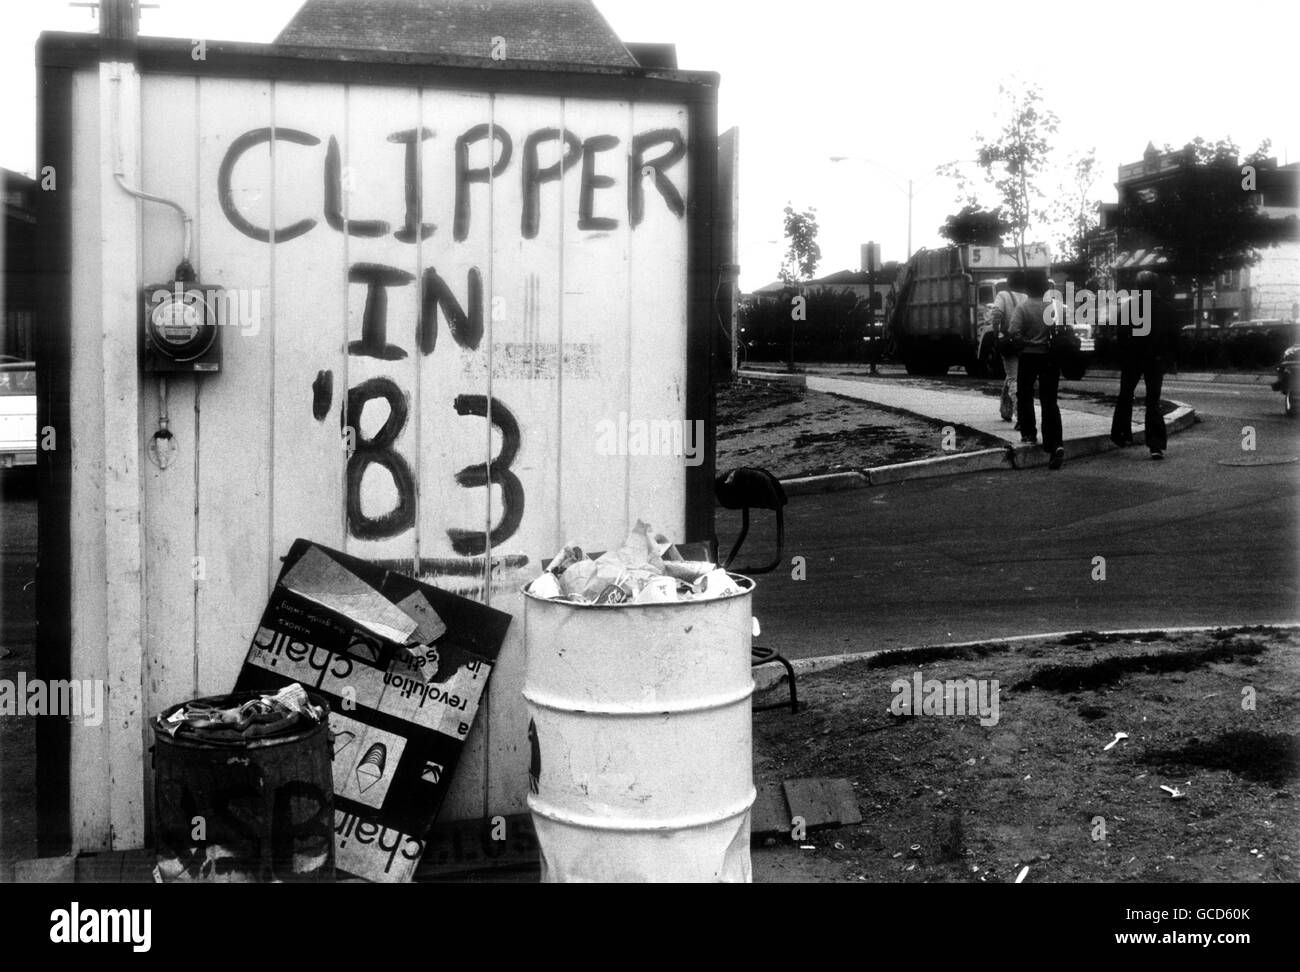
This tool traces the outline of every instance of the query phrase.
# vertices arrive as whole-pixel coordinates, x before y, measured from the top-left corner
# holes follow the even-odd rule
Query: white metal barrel
[[[523,694],[528,705],[532,761],[528,801],[541,847],[543,882],[750,881],[750,810],[755,797],[752,775],[752,580],[732,574],[745,591],[714,600],[662,604],[593,606],[525,596],[526,673]]]

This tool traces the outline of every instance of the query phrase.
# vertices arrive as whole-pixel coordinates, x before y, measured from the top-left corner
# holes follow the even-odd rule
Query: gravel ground
[[[799,677],[800,713],[772,710],[755,716],[755,784],[807,777],[847,777],[853,784],[864,819],[862,824],[816,832],[793,844],[786,835],[762,841],[753,850],[755,881],[878,882],[1010,882],[1026,867],[1025,882],[1294,882],[1300,879],[1300,738],[1296,732],[1300,695],[1300,633],[1256,628],[1134,637],[1087,635],[882,656]],[[917,673],[925,680],[984,680],[987,702],[998,680],[996,722],[988,705],[973,714],[922,712],[900,716],[891,712],[903,683],[913,684]]]

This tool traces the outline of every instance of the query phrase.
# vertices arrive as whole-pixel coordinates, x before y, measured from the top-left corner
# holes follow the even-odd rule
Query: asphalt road
[[[1060,472],[1038,469],[957,476],[792,499],[786,510],[785,568],[760,577],[754,604],[765,642],[793,658],[1075,629],[1112,629],[1300,621],[1297,601],[1300,464],[1227,466],[1221,460],[1300,457],[1300,423],[1284,418],[1281,397],[1264,386],[1168,382],[1163,396],[1194,405],[1203,422],[1171,439],[1166,461],[1152,462],[1143,448],[1122,450],[1068,462]],[[739,564],[768,561],[775,544],[772,513],[758,510]],[[718,510],[718,530],[725,550],[739,528],[739,513]],[[793,556],[805,557],[806,581],[793,580],[790,564]],[[1254,427],[1256,450],[1243,452],[1243,426]],[[1114,381],[1096,380],[1086,387],[1108,391]]]

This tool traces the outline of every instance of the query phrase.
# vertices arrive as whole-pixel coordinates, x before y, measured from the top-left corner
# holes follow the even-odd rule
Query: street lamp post
[[[869,347],[869,375],[877,375],[877,354],[875,330],[875,311],[874,307],[876,263],[874,241],[869,241],[867,246],[868,300],[868,325]]]
[[[913,181],[910,177],[908,180],[908,223],[907,246],[907,252],[906,259],[910,260],[912,253],[912,217],[913,195]]]
[[[908,204],[907,229],[907,251],[906,260],[910,260],[913,251],[912,246],[914,180],[908,176],[906,193]],[[829,160],[833,163],[848,161],[855,161],[864,162],[875,166],[889,173],[898,179],[903,178],[901,174],[874,159],[858,156],[830,156]],[[942,165],[979,162],[975,159],[954,159]],[[893,184],[894,188],[901,193],[903,191],[900,185]],[[925,185],[942,174],[937,172]]]
[[[907,233],[907,260],[912,256],[912,213],[913,191],[913,180],[908,177],[906,194],[908,202]],[[830,156],[829,158],[832,163],[847,161],[856,161],[865,162],[876,166],[900,178],[899,174],[873,159],[853,156]],[[903,191],[899,185],[893,185],[898,192]]]

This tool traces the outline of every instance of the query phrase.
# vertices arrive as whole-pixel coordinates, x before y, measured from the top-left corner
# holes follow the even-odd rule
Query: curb
[[[1184,374],[1169,373],[1165,375],[1166,380],[1205,384],[1233,384],[1254,385],[1270,383],[1276,379],[1274,372],[1246,372],[1242,373],[1226,372],[1189,372]],[[798,379],[809,374],[818,374],[818,372],[804,372],[792,374],[787,371],[768,370],[754,366],[750,366],[736,371],[739,377]],[[1090,368],[1084,380],[1096,379],[1118,381],[1120,377],[1120,371],[1111,369],[1100,369],[1094,370]],[[907,377],[902,375],[892,375],[900,378]],[[836,377],[832,373],[826,377]]]
[[[1164,377],[1166,381],[1177,381],[1200,384],[1234,384],[1249,385],[1268,384],[1277,379],[1274,373],[1212,373],[1192,372],[1185,374],[1166,373]],[[1118,381],[1121,373],[1117,371],[1103,370],[1091,373],[1086,377]]]
[[[803,373],[777,372],[768,372],[748,370],[737,370],[735,377],[770,382],[791,384],[801,387],[806,387],[807,374]]]
[[[1067,448],[1067,459],[1103,453],[1121,448],[1112,442],[1108,433],[1066,440],[1064,444]],[[1027,445],[1010,446],[1013,468],[1031,468],[1046,465],[1049,457],[1039,446]],[[1187,429],[1197,422],[1195,411],[1191,406],[1178,402],[1172,402],[1178,407],[1165,418],[1167,434],[1172,435]],[[1133,446],[1145,445],[1146,438],[1145,429],[1133,433]]]
[[[1006,644],[1052,638],[1060,638],[1083,633],[1082,629],[1068,631],[1048,632],[951,643],[928,644],[788,660],[797,675],[814,673],[885,655],[898,655],[902,657],[914,652],[939,648],[957,648],[996,644]],[[1206,626],[1172,627],[1105,630],[1094,633],[1106,636],[1135,636],[1160,632],[1176,634],[1201,633],[1233,628],[1250,627],[1262,627],[1280,630],[1300,630],[1300,623],[1290,622],[1253,624],[1242,622]],[[753,670],[756,693],[774,689],[785,682],[786,674],[780,666],[767,666]]]
[[[1047,465],[1049,458],[1039,445],[1007,443],[1005,447],[961,453],[859,470],[853,470],[779,480],[787,496],[812,495],[964,473],[1033,468]],[[1065,440],[1067,459],[1099,454],[1119,448],[1104,434]],[[1195,410],[1187,404],[1175,401],[1176,409],[1165,418],[1168,435],[1177,434],[1197,422]],[[750,371],[740,375],[752,380],[776,382],[806,387],[806,375],[761,374]],[[1133,432],[1134,445],[1145,445],[1145,430]],[[925,418],[931,418],[905,409],[896,409]]]

